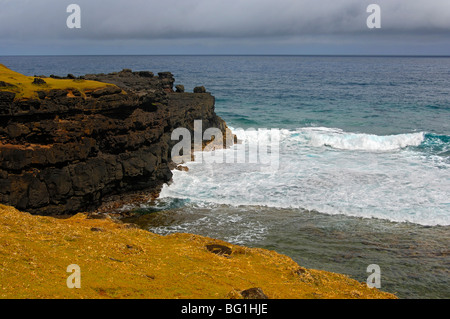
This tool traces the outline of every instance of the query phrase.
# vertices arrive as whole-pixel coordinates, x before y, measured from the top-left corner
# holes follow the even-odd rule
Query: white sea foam
[[[316,129],[304,129],[299,131],[309,142],[310,145],[316,147],[326,146],[342,150],[378,151],[389,151],[401,149],[410,146],[419,146],[424,141],[425,135],[423,132],[417,133],[403,134],[382,136],[370,134],[366,134],[348,133],[341,130],[333,129]]]
[[[282,140],[286,140],[297,141],[310,146],[317,147],[329,147],[342,150],[377,151],[389,151],[401,149],[410,146],[419,146],[425,139],[425,133],[423,132],[405,134],[389,135],[382,136],[373,134],[351,133],[345,132],[340,129],[321,127],[310,127],[298,129],[293,131],[285,129],[279,130],[280,134]],[[231,128],[238,137],[240,139],[252,145],[262,141],[270,144],[271,136],[270,130],[263,129],[255,130],[238,130]]]
[[[397,222],[409,222],[426,225],[450,225],[450,165],[439,157],[426,155],[407,146],[419,146],[424,138],[424,133],[418,133],[384,136],[350,133],[335,129],[323,128],[305,128],[292,131],[281,129],[280,164],[278,169],[262,171],[254,164],[213,164],[188,162],[189,172],[174,171],[174,183],[163,188],[161,197],[184,198],[196,202],[231,205],[255,205],[272,207],[315,210],[330,214],[342,214],[360,217],[386,219]],[[257,136],[253,133],[243,135],[236,130],[238,137],[251,146],[257,144]],[[232,148],[224,152],[233,152]]]

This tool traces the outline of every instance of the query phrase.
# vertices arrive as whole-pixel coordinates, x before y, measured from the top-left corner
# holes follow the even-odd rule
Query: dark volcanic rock
[[[9,114],[13,105],[13,102],[15,98],[16,94],[11,92],[4,91],[0,91],[0,116],[4,114]]]
[[[214,113],[214,97],[209,94],[173,93],[174,78],[170,72],[159,73],[157,77],[146,71],[135,72],[126,69],[120,72],[108,74],[87,75],[82,78],[110,83],[116,85],[89,92],[84,97],[78,90],[45,90],[43,85],[36,99],[15,100],[15,93],[0,91],[0,202],[34,213],[45,214],[68,214],[84,211],[93,211],[110,198],[119,194],[141,192],[155,193],[172,178],[171,168],[175,167],[170,156],[171,149],[178,141],[171,141],[171,132],[181,126],[193,131],[194,120],[202,120],[203,128],[217,127],[225,133],[226,123]]]
[[[210,245],[206,245],[207,250],[215,254],[220,255],[228,256],[231,255],[232,251],[232,249],[226,246],[217,244],[208,244]]]
[[[47,83],[42,79],[38,77],[35,77],[32,83],[32,84],[37,85],[43,85]]]
[[[91,93],[91,96],[95,98],[98,98],[102,96],[116,94],[121,93],[122,91],[119,87],[113,86],[108,86],[108,87],[96,90]]]
[[[8,87],[15,86],[11,84],[3,81],[0,81],[0,87]]]
[[[147,77],[151,78],[155,75],[154,74],[153,72],[145,71],[140,71],[138,72],[139,76],[143,77]]]
[[[182,85],[176,85],[176,92],[179,93],[184,93],[185,91],[185,87]]]
[[[261,288],[251,288],[241,292],[241,296],[242,295],[244,299],[270,299],[264,293]]]
[[[200,87],[195,87],[193,91],[195,93],[206,93],[206,90],[204,86],[198,86]]]

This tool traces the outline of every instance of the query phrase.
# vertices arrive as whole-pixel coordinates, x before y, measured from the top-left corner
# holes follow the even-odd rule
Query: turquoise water
[[[177,81],[191,91],[196,85],[204,85],[216,98],[216,111],[229,125],[247,147],[246,154],[257,148],[261,138],[247,129],[278,129],[280,136],[278,164],[267,168],[257,163],[207,163],[198,161],[188,163],[189,172],[174,171],[173,183],[164,187],[159,200],[139,209],[144,215],[135,222],[156,233],[189,232],[223,239],[238,244],[273,249],[290,256],[303,266],[345,273],[361,281],[367,278],[366,267],[371,264],[379,264],[382,271],[382,288],[405,298],[450,298],[449,284],[450,194],[450,58],[414,57],[216,56],[116,56],[104,57],[89,56],[85,57],[1,57],[0,62],[15,70],[29,75],[53,73],[57,75],[111,72],[127,68],[135,70],[172,71]],[[238,146],[223,151],[224,156],[236,151]]]
[[[450,75],[450,58],[414,57],[326,57],[304,56],[106,56],[57,56],[53,57],[0,57],[0,62],[17,71],[28,75],[51,74],[64,76],[69,73],[80,75],[91,73],[107,73],[125,68],[136,70],[150,70],[156,73],[170,70],[175,76],[177,84],[184,84],[188,91],[199,85],[204,85],[217,99],[217,111],[232,127],[271,127],[292,129],[308,126],[321,126],[341,129],[345,131],[384,135],[422,131],[450,136],[449,115],[450,88],[448,82]]]

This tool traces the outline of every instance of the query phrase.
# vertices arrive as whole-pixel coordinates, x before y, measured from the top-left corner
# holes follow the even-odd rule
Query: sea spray
[[[425,153],[421,150],[422,144],[427,143],[424,132],[394,135],[379,136],[346,132],[335,128],[303,128],[295,130],[280,130],[280,165],[277,169],[261,171],[257,164],[247,163],[239,165],[223,163],[215,164],[188,162],[189,172],[174,172],[173,183],[163,188],[161,198],[182,198],[197,202],[228,205],[252,205],[279,208],[307,209],[329,214],[342,214],[355,217],[378,218],[399,222],[410,222],[425,225],[450,225],[448,194],[450,187],[449,163],[441,156]],[[237,136],[252,149],[260,140],[256,133],[243,135],[236,131]],[[222,152],[234,152],[233,147]]]

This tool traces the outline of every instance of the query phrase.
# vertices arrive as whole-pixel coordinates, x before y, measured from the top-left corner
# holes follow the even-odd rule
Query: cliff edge
[[[153,298],[162,299],[183,298],[249,299],[346,298],[397,298],[391,294],[379,291],[344,275],[301,267],[290,258],[272,251],[256,248],[248,248],[205,237],[189,234],[159,235],[121,223],[114,222],[109,219],[90,219],[84,214],[77,214],[65,220],[47,216],[34,216],[0,204],[0,298]],[[67,287],[67,279],[72,274],[67,272],[67,267],[72,264],[79,265],[81,289]]]
[[[193,131],[194,120],[202,120],[203,128],[216,127],[225,133],[226,123],[214,113],[215,98],[202,90],[197,93],[186,93],[182,90],[173,91],[174,78],[170,72],[162,72],[156,76],[149,71],[133,72],[127,69],[109,74],[92,74],[76,78],[72,74],[65,78],[49,77],[30,77],[22,75],[0,65],[0,202],[32,213],[47,214],[66,214],[95,210],[110,196],[144,190],[148,193],[155,192],[172,177],[170,151],[176,141],[171,141],[171,133],[175,128],[182,127]]]

